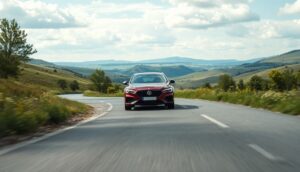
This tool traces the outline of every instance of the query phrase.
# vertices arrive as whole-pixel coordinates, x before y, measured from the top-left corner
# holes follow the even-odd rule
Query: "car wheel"
[[[175,107],[174,103],[169,103],[171,104],[167,104],[168,109],[174,109]]]
[[[131,110],[132,107],[130,106],[126,106],[125,104],[125,110]]]

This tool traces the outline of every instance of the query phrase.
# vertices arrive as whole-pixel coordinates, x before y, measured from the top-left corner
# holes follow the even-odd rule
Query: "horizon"
[[[278,55],[300,48],[300,0],[271,0],[262,2],[258,0],[230,0],[226,1],[214,0],[160,0],[148,1],[136,0],[132,1],[126,0],[93,0],[89,1],[79,0],[70,2],[57,0],[0,0],[0,16],[10,19],[15,18],[20,25],[28,34],[28,42],[33,44],[39,52],[31,57],[51,62],[75,62],[109,60],[117,60],[134,61],[158,59],[177,56],[205,60],[237,60],[241,61]],[[269,10],[264,10],[267,5]]]
[[[268,58],[275,56],[281,55],[295,51],[300,51],[300,49],[293,49],[295,50],[290,50],[286,52],[278,53],[280,54],[275,54],[267,56],[253,58],[243,59],[233,59],[235,58],[229,59],[213,59],[197,58],[187,57],[177,56],[163,57],[147,59],[128,60],[124,59],[119,61],[137,62],[141,61],[156,60],[171,58],[185,58],[197,60],[210,61],[218,61],[225,60],[229,61],[231,60],[242,61],[253,60],[257,60],[261,59]],[[118,61],[120,60],[112,59],[96,59],[94,60],[89,60],[71,61],[51,61],[45,60],[45,61],[53,63],[72,63],[89,62],[106,61]],[[45,59],[33,58],[31,59],[43,60]]]

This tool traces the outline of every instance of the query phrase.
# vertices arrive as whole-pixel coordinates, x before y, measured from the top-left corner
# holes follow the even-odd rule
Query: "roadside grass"
[[[187,98],[198,99],[202,99],[214,101],[218,101],[227,102],[235,104],[240,104],[257,108],[262,108],[267,109],[273,111],[280,112],[293,115],[300,115],[300,92],[295,90],[294,91],[284,92],[267,91],[265,92],[256,92],[248,90],[232,92],[225,92],[211,89],[203,88],[192,90],[178,90],[176,93],[176,97]]]
[[[121,92],[113,93],[105,94],[107,93],[102,93],[95,91],[87,90],[83,92],[84,96],[93,97],[122,97],[123,95],[123,93]]]
[[[65,121],[69,118],[73,116],[78,114],[82,114],[86,112],[90,109],[89,106],[84,105],[80,103],[60,98],[49,91],[49,88],[42,87],[38,85],[28,83],[26,84],[23,83],[14,79],[0,79],[0,138],[6,136],[20,134],[25,134],[36,131],[39,127],[48,124],[56,124],[61,123]]]

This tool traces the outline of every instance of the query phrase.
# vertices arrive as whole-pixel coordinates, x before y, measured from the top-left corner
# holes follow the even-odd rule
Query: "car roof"
[[[145,72],[141,73],[136,73],[133,75],[146,75],[151,74],[164,75],[164,73],[160,72]]]

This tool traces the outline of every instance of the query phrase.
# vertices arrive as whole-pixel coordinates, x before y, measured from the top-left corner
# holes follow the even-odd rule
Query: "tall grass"
[[[35,85],[25,84],[16,81],[0,79],[0,138],[7,135],[18,134],[22,134],[34,131],[39,127],[45,124],[55,124],[63,122],[70,117],[76,114],[83,113],[88,110],[88,106],[84,105],[80,103],[60,98],[53,94],[46,91]]]
[[[257,108],[262,108],[284,113],[295,115],[300,115],[300,91],[279,92],[271,91],[262,92],[264,91],[258,92],[248,90],[231,92],[225,92],[223,91],[204,88],[200,88],[193,90],[178,90],[176,93],[176,97],[189,98],[198,99],[202,99],[214,101],[220,101],[232,103],[237,104],[241,104]]]

